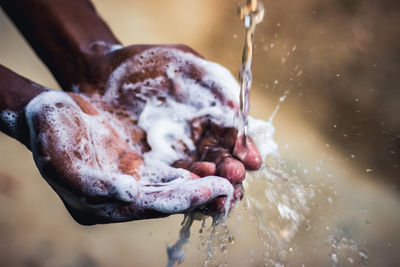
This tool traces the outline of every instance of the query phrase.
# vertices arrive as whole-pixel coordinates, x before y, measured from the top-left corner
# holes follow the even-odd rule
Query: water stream
[[[238,136],[245,139],[241,143],[245,144],[247,136],[251,137],[259,150],[263,160],[262,167],[258,171],[247,172],[243,185],[245,190],[244,198],[241,204],[245,211],[244,215],[252,220],[259,233],[259,238],[262,242],[262,255],[265,266],[283,266],[286,258],[293,249],[290,245],[301,226],[307,225],[308,217],[315,195],[315,186],[301,180],[295,174],[289,173],[285,169],[284,163],[278,151],[278,147],[274,139],[275,129],[272,122],[282,103],[289,93],[288,89],[279,100],[268,121],[259,120],[248,116],[250,105],[249,99],[252,80],[251,68],[254,44],[254,33],[256,25],[262,21],[264,14],[264,7],[258,0],[247,0],[245,4],[239,8],[239,13],[245,27],[245,41],[243,51],[242,62],[239,73],[240,91],[238,122]],[[208,266],[220,265],[215,260],[219,253],[226,253],[233,243],[234,239],[231,229],[232,222],[226,224],[226,216],[216,224],[215,218],[209,228],[205,229],[205,219],[200,230],[203,248],[206,256],[203,265]],[[190,231],[195,215],[190,214],[185,217],[178,241],[172,246],[167,249],[169,259],[168,266],[172,266],[176,263],[180,263],[184,260],[183,246],[188,242]],[[333,251],[330,256],[334,265],[338,252],[337,245],[332,245]],[[356,258],[352,253],[363,253],[358,247],[350,251],[348,258],[358,262]],[[354,248],[343,241],[344,246]],[[240,228],[242,223],[238,222]],[[252,248],[250,254],[254,253]]]
[[[238,131],[238,136],[243,138],[243,144],[246,144],[246,140],[248,124],[248,117],[250,106],[250,92],[252,81],[252,74],[251,69],[254,45],[254,34],[256,25],[262,21],[264,16],[264,8],[261,2],[254,0],[246,0],[245,4],[239,8],[239,15],[244,24],[245,30],[245,40],[243,50],[241,66],[239,71],[240,93],[240,99]]]
[[[243,139],[242,145],[246,145],[246,140],[248,129],[248,117],[250,105],[250,93],[252,78],[251,68],[254,44],[254,34],[256,25],[262,21],[264,16],[264,8],[261,2],[257,0],[246,0],[246,3],[239,8],[239,15],[245,26],[245,41],[243,50],[242,59],[239,75],[240,88],[238,126],[238,136]],[[175,263],[179,264],[183,262],[185,255],[182,249],[184,245],[188,242],[190,234],[190,228],[192,225],[195,214],[191,213],[185,215],[185,218],[182,224],[183,225],[180,231],[179,238],[174,245],[167,248],[168,260],[167,267],[172,267]],[[229,209],[230,197],[228,197],[225,202],[225,216],[218,218],[213,218],[212,229],[207,248],[207,258],[206,263],[210,261],[212,257],[212,243],[215,236],[216,225],[223,224],[227,219]]]

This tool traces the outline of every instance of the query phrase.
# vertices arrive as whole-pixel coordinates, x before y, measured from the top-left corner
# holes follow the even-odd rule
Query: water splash
[[[282,95],[279,99],[279,101],[270,117],[268,120],[271,124],[274,119],[281,105],[286,99],[290,92],[289,90],[288,90],[284,92],[283,97]]]
[[[360,266],[364,267],[368,265],[368,257],[366,252],[359,243],[357,243],[354,239],[343,236],[343,230],[337,229],[334,234],[329,236],[327,242],[330,247],[331,247],[331,251],[329,255],[331,262],[331,266],[335,267],[340,266]]]
[[[179,238],[173,246],[168,246],[167,249],[168,260],[167,267],[172,267],[176,264],[174,263],[180,264],[184,261],[185,255],[184,251],[183,250],[183,246],[188,242],[190,235],[190,229],[193,223],[194,217],[195,215],[192,213],[188,213],[190,214],[186,214],[182,223],[182,227],[179,234]]]
[[[273,258],[279,258],[272,254],[281,254],[282,248],[291,241],[309,211],[308,204],[313,195],[313,189],[301,184],[298,180],[284,172],[276,144],[273,139],[274,129],[272,122],[281,104],[289,94],[289,90],[280,98],[278,104],[267,122],[248,117],[250,105],[249,100],[252,77],[251,68],[254,44],[254,33],[256,25],[262,21],[264,14],[264,7],[258,0],[247,0],[245,5],[239,8],[240,17],[244,22],[246,33],[241,66],[239,74],[240,86],[240,102],[238,132],[238,136],[243,137],[246,145],[246,135],[250,136],[258,148],[263,158],[263,163],[259,171],[246,173],[246,179],[243,184],[246,192],[245,199],[247,209],[256,220],[257,225],[265,235],[264,237],[272,251],[268,251]],[[213,264],[214,251],[226,252],[228,245],[233,243],[234,238],[230,233],[225,223],[217,223],[215,218],[203,240],[207,255],[204,265]],[[183,262],[184,254],[181,249],[188,241],[190,234],[190,227],[193,222],[193,215],[189,214],[180,232],[180,239],[171,247],[167,248],[169,259],[168,266]],[[205,229],[205,225],[203,220],[201,234]],[[223,222],[227,220],[227,212],[225,214]]]
[[[258,172],[248,173],[244,185],[246,192],[245,198],[248,210],[256,221],[257,226],[261,229],[269,243],[277,252],[292,240],[309,211],[308,204],[314,193],[312,188],[302,184],[297,178],[289,175],[284,171],[279,157],[271,154]]]
[[[190,229],[195,219],[196,220],[203,220],[202,227],[200,233],[205,229],[205,215],[196,210],[193,210],[186,213],[182,222],[182,227],[180,231],[178,240],[176,241],[174,245],[167,247],[167,251],[168,259],[167,267],[172,267],[176,264],[180,264],[184,261],[185,255],[183,248],[189,241],[190,233]],[[230,209],[230,204],[233,198],[233,191],[228,196],[227,194],[224,207],[225,209],[224,213],[216,214],[212,216],[213,221],[212,226],[212,234],[209,240],[209,245],[207,249],[208,258],[211,259],[212,255],[212,240],[214,239],[216,228],[222,225],[224,226],[226,221],[227,221]]]

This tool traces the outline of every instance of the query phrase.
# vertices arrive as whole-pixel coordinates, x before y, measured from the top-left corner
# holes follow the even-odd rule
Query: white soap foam
[[[174,49],[154,48],[145,51],[120,65],[111,75],[108,82],[108,89],[102,100],[114,103],[122,95],[128,95],[133,91],[136,98],[146,101],[142,111],[138,117],[138,126],[147,133],[147,141],[152,149],[143,155],[144,163],[140,171],[141,184],[165,181],[166,177],[179,178],[186,180],[191,176],[187,171],[170,167],[176,160],[188,158],[184,150],[194,151],[195,147],[190,137],[190,131],[189,122],[195,118],[208,115],[214,122],[227,127],[234,125],[235,111],[224,104],[228,101],[237,104],[239,87],[234,78],[226,69],[217,64],[206,61],[191,54]],[[158,68],[158,76],[137,82],[130,82],[125,79],[130,76],[144,72],[143,65],[149,69]],[[202,72],[201,84],[181,69],[194,66]],[[179,91],[172,98],[169,92],[160,90],[167,81],[172,81],[175,88]],[[222,103],[209,88],[214,88],[222,95],[226,96]],[[220,178],[215,181],[220,183],[227,183]],[[223,184],[219,184],[219,188],[227,188]],[[205,179],[202,183],[206,184]]]
[[[207,116],[214,122],[226,127],[233,126],[236,112],[233,108],[226,105],[230,102],[237,107],[239,87],[231,73],[218,64],[212,63],[185,52],[173,49],[156,48],[147,50],[121,64],[109,77],[106,93],[102,96],[82,97],[97,107],[100,115],[94,116],[84,113],[70,96],[61,92],[45,92],[34,98],[26,108],[26,116],[31,132],[33,154],[40,170],[43,163],[52,159],[47,155],[41,157],[36,145],[38,141],[44,151],[51,150],[64,155],[71,161],[70,173],[76,176],[85,194],[92,195],[114,194],[122,200],[138,204],[143,207],[169,213],[183,211],[202,204],[206,199],[201,197],[197,200],[191,197],[198,195],[201,188],[210,188],[210,197],[227,196],[231,200],[234,188],[226,179],[216,176],[193,180],[189,171],[170,167],[175,160],[188,158],[184,150],[193,151],[195,147],[190,137],[190,120],[202,116]],[[124,143],[126,149],[137,153],[145,159],[139,171],[140,180],[136,181],[133,177],[121,173],[118,168],[118,161],[110,155],[105,145],[113,129],[121,140],[129,140],[131,130],[138,126],[118,119],[113,111],[102,111],[103,106],[121,105],[121,99],[128,99],[132,102],[122,104],[125,113],[142,129],[146,132],[150,151],[142,153],[135,143]],[[129,77],[151,70],[157,69],[157,75],[138,81],[130,81]],[[37,134],[34,129],[34,119],[38,116],[48,124],[48,129]],[[201,74],[201,82],[191,73],[184,70],[194,66]],[[171,95],[170,87],[165,89],[165,85],[172,82],[175,93]],[[154,197],[162,192],[169,197]],[[97,184],[112,185],[105,189]],[[75,141],[77,134],[81,134],[79,142]],[[75,130],[71,132],[71,124],[75,126]],[[224,100],[217,96],[224,95]],[[81,124],[75,125],[78,120]]]
[[[239,86],[231,74],[223,67],[178,50],[158,48],[147,50],[121,64],[109,77],[106,93],[102,96],[94,95],[89,98],[84,98],[98,108],[100,116],[93,116],[83,113],[76,103],[67,94],[60,92],[45,92],[34,98],[26,108],[26,116],[31,132],[33,154],[36,162],[42,173],[41,165],[52,159],[47,155],[41,156],[36,145],[38,141],[45,151],[51,149],[71,160],[70,170],[81,183],[83,192],[88,195],[104,195],[111,194],[124,201],[143,207],[166,213],[187,212],[193,207],[202,205],[206,198],[201,198],[200,190],[210,188],[210,197],[227,196],[225,220],[233,192],[233,186],[224,178],[213,176],[192,180],[189,171],[170,167],[175,160],[187,158],[185,150],[194,151],[194,145],[190,137],[189,122],[196,117],[207,116],[217,124],[228,127],[233,126],[236,113],[234,109],[227,107],[229,101],[238,107]],[[260,151],[264,162],[258,172],[249,172],[244,183],[248,201],[259,220],[259,225],[278,239],[289,240],[293,237],[308,210],[307,203],[312,193],[306,187],[299,185],[279,168],[271,159],[279,159],[278,147],[273,139],[274,131],[273,123],[254,119],[250,117],[248,133]],[[142,153],[139,147],[131,142],[123,144],[127,150],[136,152],[145,159],[139,171],[140,180],[136,181],[132,176],[121,173],[118,168],[118,160],[112,159],[105,144],[112,128],[120,140],[129,140],[131,131],[137,127],[135,123],[146,132],[151,151]],[[103,111],[102,106],[114,106],[121,107],[131,120],[129,123],[117,117],[113,111]],[[95,207],[87,205],[91,209],[97,208],[100,214],[113,214],[113,218],[124,220],[113,213],[115,206],[111,204]],[[202,74],[201,83],[181,69],[194,65]],[[44,130],[37,134],[34,128],[34,121],[38,116],[48,124],[48,131]],[[139,81],[128,78],[153,69],[157,69],[159,73]],[[59,189],[59,194],[65,194],[71,205],[82,205],[82,199],[74,199],[72,194]],[[76,117],[81,122],[76,132],[72,131],[70,125],[74,125]],[[226,99],[220,100],[214,93],[225,95]],[[77,133],[86,133],[76,142]],[[100,184],[112,185],[108,189],[98,186]],[[171,96],[171,88],[165,88],[167,84],[177,93]],[[121,103],[120,99],[129,99],[129,103]],[[262,200],[258,197],[261,189]],[[10,115],[2,115],[3,120]]]
[[[204,203],[204,199],[193,198],[193,196],[199,196],[198,191],[204,188],[208,188],[210,196],[209,199],[213,199],[216,197],[223,195],[228,195],[230,198],[233,194],[233,188],[229,181],[216,176],[208,176],[200,179],[188,180],[183,181],[178,179],[172,181],[168,183],[160,184],[156,186],[148,186],[141,189],[142,194],[152,193],[157,191],[164,192],[172,192],[167,199],[163,198],[143,198],[142,206],[158,210],[159,211],[167,213],[173,213],[187,210],[192,207],[195,207]]]
[[[265,121],[254,118],[250,116],[248,119],[248,133],[251,138],[258,149],[263,160],[269,155],[274,155],[278,156],[279,154],[278,150],[278,146],[273,139],[275,131],[274,127],[270,121]]]
[[[133,196],[138,195],[138,188],[136,180],[130,176],[118,173],[116,164],[108,157],[107,152],[102,144],[110,133],[109,129],[105,127],[103,119],[99,116],[90,116],[82,112],[74,101],[65,93],[53,91],[49,91],[41,94],[33,99],[26,107],[26,115],[28,124],[30,129],[32,150],[34,157],[39,169],[44,176],[42,165],[52,159],[46,153],[43,157],[37,146],[40,143],[42,151],[55,151],[55,154],[59,154],[64,155],[67,165],[69,169],[65,171],[67,175],[75,176],[73,178],[78,179],[82,192],[89,196],[116,194],[122,201],[131,201]],[[37,117],[46,122],[48,129],[43,129],[37,134],[33,122]],[[76,140],[78,132],[82,134],[78,143]],[[110,187],[105,189],[100,185],[106,185]],[[74,125],[78,120],[80,121],[80,125]]]
[[[179,88],[178,95],[182,95],[185,99],[185,103],[200,108],[210,108],[219,104],[214,94],[210,93],[212,87],[217,94],[225,96],[224,102],[231,102],[238,105],[239,95],[239,86],[235,79],[229,71],[220,65],[200,58],[192,54],[175,49],[167,48],[154,48],[146,50],[140,54],[126,61],[113,71],[108,80],[108,89],[104,99],[110,102],[118,101],[121,91],[121,82],[126,82],[123,78],[133,74],[139,74],[145,72],[143,65],[148,69],[157,68],[160,70],[159,76],[142,81],[135,84],[125,85],[124,89],[140,88],[142,94],[146,93],[145,89],[153,89],[164,81],[168,80],[173,81],[175,87]],[[185,73],[184,69],[189,69],[192,65],[202,74],[201,82],[196,81],[189,73]],[[213,115],[221,116],[226,111],[226,107],[221,110],[213,107]],[[224,119],[220,122],[232,125],[233,119],[231,120]],[[163,92],[158,91],[158,95],[162,95]]]

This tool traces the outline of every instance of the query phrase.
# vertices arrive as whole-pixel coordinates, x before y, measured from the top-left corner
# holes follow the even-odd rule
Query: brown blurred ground
[[[252,115],[266,120],[285,91],[290,89],[290,94],[275,117],[276,137],[289,172],[295,171],[305,183],[313,183],[316,189],[316,196],[308,216],[311,226],[304,224],[295,239],[288,245],[295,249],[284,261],[290,266],[325,266],[331,264],[329,255],[331,248],[326,241],[331,234],[354,238],[367,252],[371,266],[399,266],[400,230],[399,170],[400,136],[400,91],[398,87],[400,80],[400,27],[399,4],[395,1],[379,1],[365,0],[295,1],[283,0],[266,2],[267,12],[265,20],[256,30],[256,51],[254,59],[254,89],[252,93]],[[171,244],[177,237],[181,215],[163,219],[104,226],[84,227],[77,225],[67,213],[61,202],[41,177],[35,167],[30,153],[22,145],[0,134],[0,266],[160,266],[166,263],[166,243]],[[208,58],[227,66],[233,73],[237,74],[241,55],[243,28],[236,14],[237,2],[228,0],[114,1],[96,0],[94,4],[124,44],[145,43],[186,43]],[[58,88],[53,78],[12,26],[4,14],[0,12],[0,63],[37,82],[52,88]],[[218,263],[228,262],[227,266],[261,266],[265,260],[260,255],[264,249],[251,221],[244,219],[240,221],[235,214],[230,223],[237,240],[225,255],[217,259]],[[196,224],[184,266],[201,266],[205,247],[197,248],[199,225]],[[246,212],[241,209],[236,214],[246,218]],[[328,196],[334,199],[333,203],[327,201]],[[351,265],[346,260],[341,266]],[[343,231],[339,235],[334,229]]]

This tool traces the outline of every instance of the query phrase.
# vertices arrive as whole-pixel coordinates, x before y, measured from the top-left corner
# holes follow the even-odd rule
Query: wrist
[[[22,77],[8,69],[0,65],[0,131],[18,140],[24,144],[29,148],[29,133],[26,122],[25,115],[25,107],[33,98],[47,90],[43,87],[28,80]]]
[[[0,0],[0,4],[9,17],[15,24],[38,55],[44,62],[53,74],[63,89],[67,91],[72,90],[72,85],[84,82],[87,76],[92,74],[88,73],[94,59],[103,53],[100,51],[107,46],[112,47],[119,44],[119,42],[105,23],[98,15],[90,1],[86,0],[16,0],[10,1],[4,0]]]

